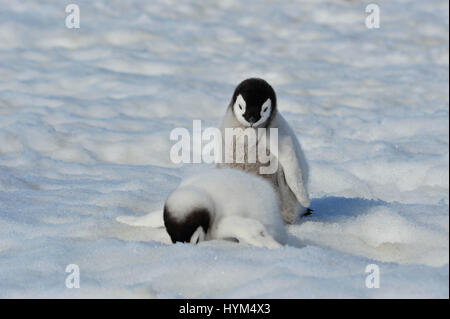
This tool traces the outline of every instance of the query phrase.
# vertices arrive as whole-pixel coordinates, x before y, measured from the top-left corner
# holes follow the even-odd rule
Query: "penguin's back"
[[[221,218],[227,216],[240,216],[257,220],[263,224],[271,235],[275,237],[280,237],[279,234],[285,232],[284,225],[280,214],[280,210],[277,197],[272,187],[263,179],[240,170],[223,168],[225,169],[211,169],[197,175],[187,178],[180,184],[180,188],[191,187],[202,191],[209,195],[214,203],[215,218],[216,222]]]

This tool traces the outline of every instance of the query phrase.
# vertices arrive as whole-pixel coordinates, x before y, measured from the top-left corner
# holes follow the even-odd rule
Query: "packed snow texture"
[[[331,297],[346,298],[449,297],[449,1],[379,0],[381,28],[369,30],[365,25],[367,1],[319,0],[294,1],[256,0],[249,3],[235,0],[75,1],[80,7],[81,29],[65,28],[65,1],[0,0],[0,297],[157,297],[263,297],[298,298]],[[273,250],[220,241],[203,242],[199,245],[171,244],[165,230],[131,226],[115,221],[119,215],[140,216],[161,208],[166,197],[185,176],[208,165],[174,165],[169,158],[169,132],[176,127],[191,128],[193,119],[202,119],[205,127],[219,124],[236,84],[250,76],[262,77],[275,87],[279,108],[299,138],[310,166],[310,189],[314,214],[287,229],[294,240],[289,245]],[[66,289],[66,265],[77,264],[80,269],[80,289]],[[366,265],[375,264],[380,267],[380,288],[366,289]]]

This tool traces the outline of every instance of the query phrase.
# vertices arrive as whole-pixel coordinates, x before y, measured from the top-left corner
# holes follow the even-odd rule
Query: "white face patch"
[[[233,111],[236,118],[239,122],[245,126],[249,127],[252,125],[244,118],[244,114],[246,110],[246,102],[241,95],[238,95],[235,102],[233,106]],[[272,104],[270,98],[265,101],[261,107],[260,116],[261,116],[259,120],[255,123],[254,122],[253,127],[257,127],[262,124],[266,122],[270,116],[271,112]]]
[[[250,126],[250,125],[243,116],[246,110],[246,103],[242,96],[240,95],[238,95],[235,102],[233,106],[233,111],[237,120],[242,124],[246,126]]]
[[[271,112],[271,107],[272,107],[270,98],[266,100],[263,105],[262,105],[260,114],[261,118],[253,125],[255,127],[266,122],[270,116]]]
[[[197,244],[205,239],[205,233],[202,226],[199,226],[196,230],[191,237],[190,242],[192,244]]]

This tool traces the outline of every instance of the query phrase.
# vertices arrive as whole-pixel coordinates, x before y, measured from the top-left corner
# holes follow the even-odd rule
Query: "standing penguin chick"
[[[254,129],[263,128],[269,129],[278,128],[278,153],[276,157],[268,142],[264,147],[278,162],[277,172],[270,174],[261,174],[260,168],[267,165],[258,158],[255,163],[248,162],[248,149],[246,144],[242,151],[246,154],[240,154],[243,148],[237,148],[235,143],[230,143],[226,145],[223,139],[222,144],[225,151],[229,150],[237,159],[239,155],[246,160],[242,163],[233,162],[228,164],[223,158],[221,162],[215,165],[219,168],[236,168],[264,178],[270,183],[276,192],[280,204],[281,212],[284,222],[290,224],[295,222],[298,215],[305,215],[310,213],[310,201],[307,186],[309,171],[304,154],[294,132],[282,116],[277,110],[277,104],[276,95],[272,87],[264,79],[250,78],[242,82],[236,87],[224,118],[220,126],[223,138],[226,134],[225,129],[230,128]],[[256,143],[261,143],[259,136]]]
[[[189,242],[195,244],[203,240],[220,239],[235,240],[260,247],[275,248],[286,242],[287,234],[279,212],[277,197],[269,184],[261,178],[250,175],[238,170],[226,169],[220,170],[214,169],[186,179],[170,194],[165,203],[163,216],[166,229],[173,243],[178,242]]]

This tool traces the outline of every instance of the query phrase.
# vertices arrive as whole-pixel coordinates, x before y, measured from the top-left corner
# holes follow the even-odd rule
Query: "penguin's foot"
[[[307,208],[306,211],[302,216],[303,217],[305,217],[311,215],[314,210],[309,208]]]

